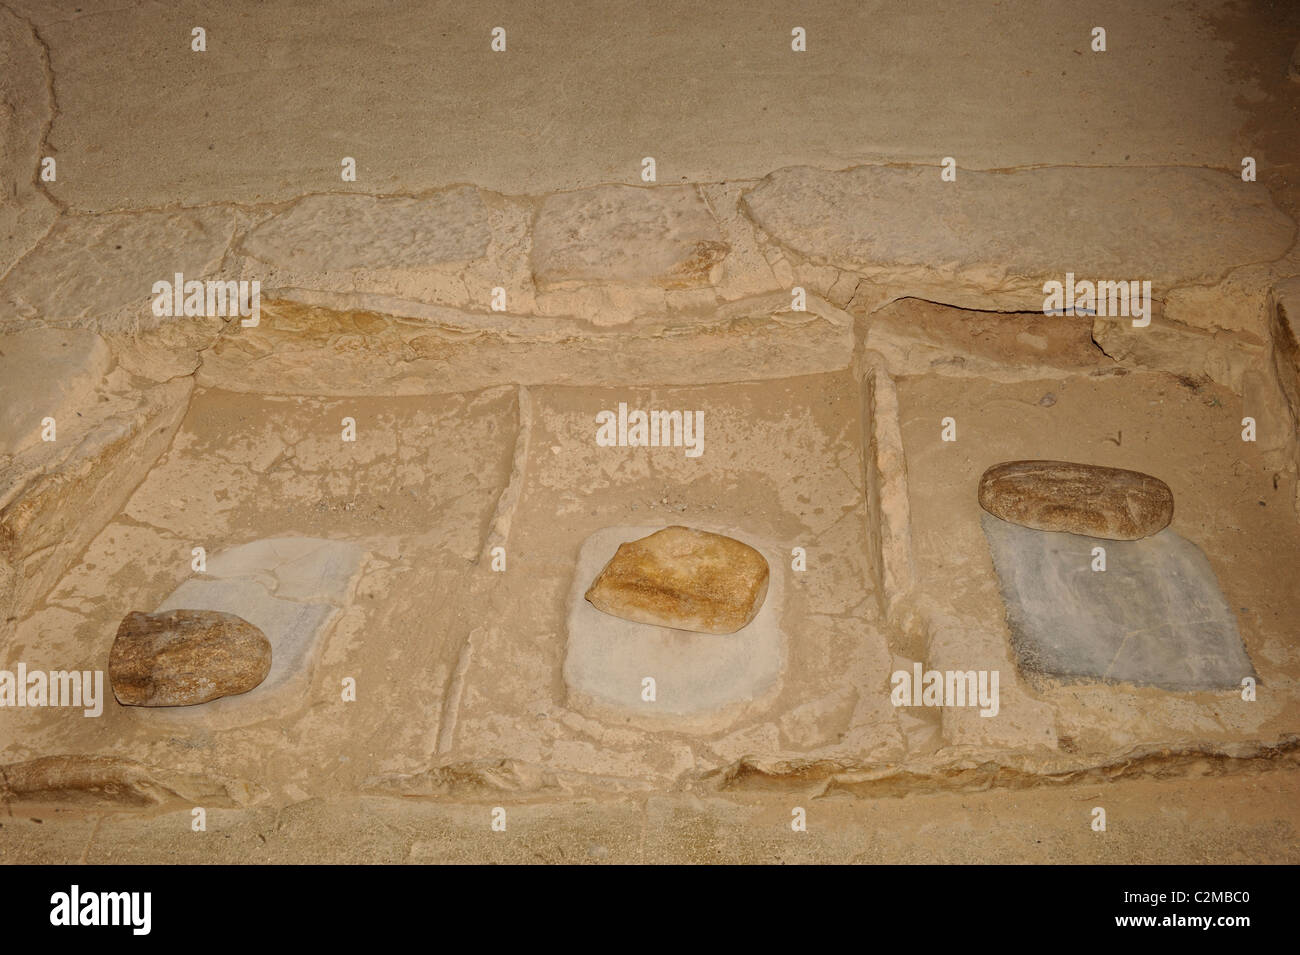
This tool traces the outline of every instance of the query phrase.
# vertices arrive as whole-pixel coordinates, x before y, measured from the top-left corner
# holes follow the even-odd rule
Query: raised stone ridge
[[[311,271],[415,268],[472,260],[485,254],[491,235],[487,206],[476,188],[464,185],[426,198],[380,197],[369,195],[320,195],[303,198],[281,213],[255,227],[242,244],[253,258],[281,267]]]
[[[549,196],[543,202],[535,223],[532,258],[534,278],[542,288],[565,283],[619,282],[657,284],[671,289],[707,285],[711,268],[730,251],[705,201],[695,186],[638,187],[619,185],[605,185],[594,188]]]
[[[753,220],[779,243],[815,261],[869,274],[901,268],[927,268],[939,275],[968,272],[972,286],[1016,289],[1040,299],[1043,278],[1061,279],[1067,270],[1089,280],[1151,280],[1157,296],[1170,286],[1216,279],[1236,265],[1274,260],[1285,253],[1294,237],[1294,223],[1272,205],[1264,190],[1246,191],[1239,179],[1217,171],[1185,168],[1059,167],[993,172],[960,169],[957,182],[942,182],[936,167],[875,165],[835,171],[799,166],[774,171],[744,197]]]
[[[155,282],[172,280],[180,272],[188,282],[216,274],[235,231],[235,215],[229,208],[210,208],[60,217],[34,253],[19,261],[0,285],[0,325],[10,308],[18,318],[40,318],[50,321],[80,321],[85,327],[106,328],[118,310],[138,309],[141,316],[148,315]]]

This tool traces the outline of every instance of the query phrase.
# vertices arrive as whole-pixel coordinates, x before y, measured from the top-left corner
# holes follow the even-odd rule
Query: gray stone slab
[[[352,542],[300,537],[283,537],[257,540],[212,556],[207,565],[207,575],[220,579],[254,576],[279,598],[303,602],[313,601],[342,605],[362,555],[360,546]]]
[[[999,579],[1014,647],[1022,670],[1058,678],[1126,682],[1183,691],[1239,687],[1242,678],[1256,675],[1238,632],[1235,616],[1222,594],[1210,564],[1197,546],[1168,529],[1138,541],[1101,540],[1072,534],[1036,530],[1012,524],[985,513],[980,515]],[[1106,571],[1092,571],[1093,547],[1105,547]]]
[[[695,633],[628,621],[596,610],[582,595],[622,542],[643,538],[661,527],[614,526],[595,532],[583,543],[569,597],[568,642],[564,672],[572,703],[646,724],[676,722],[680,727],[705,731],[721,728],[778,692],[785,648],[779,622],[784,590],[783,562],[774,548],[764,546],[743,531],[727,528],[700,527],[744,541],[759,550],[768,561],[771,578],[763,606],[752,622],[733,634],[721,635]],[[653,677],[657,686],[655,703],[641,700],[643,678]]]

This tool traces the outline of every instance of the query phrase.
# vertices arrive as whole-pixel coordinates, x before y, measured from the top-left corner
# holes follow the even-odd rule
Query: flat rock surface
[[[298,692],[304,692],[326,628],[346,602],[362,556],[362,548],[351,542],[308,538],[288,537],[255,541],[208,558],[207,577],[184,581],[159,607],[159,612],[181,608],[199,608],[235,614],[262,630],[272,648],[272,664],[264,682],[241,699],[218,701],[187,711],[223,722],[264,717],[273,708],[298,702]]]
[[[0,194],[5,198],[0,204],[0,276],[20,257],[28,251],[48,228],[55,215],[55,208],[36,186],[33,174],[41,159],[40,150],[43,128],[52,105],[52,95],[47,86],[41,44],[33,30],[7,7],[0,10],[0,62],[6,65],[0,80]]]
[[[647,188],[608,184],[596,188],[549,196],[542,204],[535,226],[532,260],[535,279],[542,286],[571,282],[620,282],[658,284],[672,289],[706,285],[711,267],[725,256],[729,249],[696,186],[671,186]]]
[[[361,556],[360,546],[349,542],[300,537],[282,537],[258,540],[223,552],[210,558],[207,563],[207,575],[220,579],[251,578],[263,585],[276,599],[341,605],[345,600]]]
[[[6,305],[20,317],[53,320],[92,319],[99,323],[126,306],[139,306],[146,315],[154,296],[152,285],[159,281],[173,282],[175,273],[183,273],[185,280],[200,280],[217,272],[234,233],[235,217],[229,210],[208,208],[177,211],[60,218],[33,253],[18,263],[0,285],[0,318],[6,317]]]
[[[57,420],[57,441],[35,443],[15,456],[7,468],[0,457],[0,616],[33,607],[124,502],[169,445],[185,412],[194,383],[184,378],[147,388],[131,380],[119,368],[110,373],[102,386],[92,389],[84,380],[65,395],[67,413]],[[129,607],[124,607],[103,627],[110,636]],[[13,590],[5,586],[5,564],[14,560]],[[56,397],[67,380],[46,392]]]
[[[898,267],[972,273],[980,283],[1025,285],[1041,304],[1043,279],[1063,280],[1068,269],[1081,280],[1151,280],[1156,289],[1219,277],[1234,265],[1271,260],[1286,252],[1295,230],[1289,218],[1273,207],[1265,191],[1243,189],[1239,178],[1206,169],[1049,168],[996,172],[959,170],[956,182],[941,181],[938,167],[869,166],[834,172],[802,166],[774,171],[744,199],[756,223],[783,244],[818,261],[867,273]]]
[[[87,412],[95,401],[95,392],[112,365],[112,356],[101,336],[88,331],[56,328],[34,328],[0,338],[0,454],[15,454],[41,441],[42,420],[48,416],[71,428],[79,412]]]
[[[476,187],[462,186],[425,198],[325,195],[308,196],[254,229],[242,243],[246,252],[255,258],[281,267],[312,271],[415,268],[474,259],[484,254],[491,237],[487,208]]]
[[[769,567],[756,549],[732,538],[680,526],[672,526],[638,539],[622,543],[590,587],[584,597],[600,611],[631,621],[701,633],[730,634],[742,628],[759,612],[768,588]]]
[[[1139,541],[1120,542],[1027,529],[982,513],[981,520],[997,572],[1015,651],[1022,671],[1056,678],[1126,682],[1180,691],[1238,688],[1243,678],[1256,674],[1240,638],[1235,618],[1202,551],[1169,529]],[[1106,548],[1106,571],[1092,571],[1093,547]]]
[[[777,687],[781,674],[784,639],[778,624],[783,587],[778,562],[767,560],[773,570],[767,596],[752,623],[730,635],[696,633],[629,621],[600,612],[583,597],[588,585],[621,543],[643,537],[656,528],[617,526],[599,530],[587,538],[581,549],[569,602],[568,643],[563,673],[570,691],[580,699],[653,720],[662,718],[715,716],[765,697]],[[643,678],[655,678],[656,701],[642,701]]]
[[[186,706],[248,692],[264,680],[272,665],[271,645],[259,629],[236,615],[208,610],[174,610],[156,614],[133,612],[124,617],[111,650],[109,668],[114,695],[120,704],[139,706]]]
[[[175,200],[267,202],[340,187],[340,159],[353,155],[365,191],[416,192],[454,182],[474,182],[499,191],[539,193],[636,178],[643,155],[656,156],[660,181],[730,181],[798,163],[839,167],[857,162],[932,162],[952,154],[966,167],[995,168],[1044,163],[1220,165],[1240,158],[1240,130],[1253,109],[1270,108],[1255,75],[1226,52],[1229,42],[1278,32],[1276,20],[1208,3],[1108,6],[1103,19],[1113,48],[1103,55],[1089,52],[1090,27],[1062,5],[1035,5],[1011,18],[992,4],[923,7],[829,0],[756,21],[748,4],[707,5],[671,0],[650,6],[571,0],[562,6],[500,4],[509,49],[492,54],[488,11],[451,0],[393,7],[377,18],[361,0],[291,4],[294,15],[255,0],[206,5],[207,53],[189,49],[193,16],[185,7],[113,5],[113,16],[80,0],[22,0],[7,5],[31,20],[48,46],[58,107],[50,137],[61,158],[75,157],[75,172],[61,173],[53,193],[79,211],[147,206]],[[165,116],[169,134],[159,148],[141,149],[141,131]],[[808,52],[789,48],[794,25],[807,29]],[[1269,68],[1251,43],[1262,69],[1284,74],[1289,48]],[[26,82],[27,59],[0,80]],[[1117,61],[1140,56],[1140,81]],[[222,145],[238,139],[238,162]],[[1151,38],[1139,50],[1121,38]]]
[[[1152,476],[1130,470],[1058,461],[1017,461],[998,464],[984,471],[977,490],[980,505],[995,517],[1038,530],[1066,532],[1114,540],[1132,540],[1155,534],[1170,523],[1173,513],[1173,494],[1165,483]]]

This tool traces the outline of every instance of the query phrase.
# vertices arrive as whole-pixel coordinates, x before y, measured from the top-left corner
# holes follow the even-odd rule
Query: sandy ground
[[[0,266],[0,328],[94,328],[111,345],[115,372],[85,402],[187,386],[184,416],[148,418],[161,446],[112,467],[112,506],[41,592],[4,621],[4,658],[51,669],[102,667],[123,614],[153,608],[191,574],[190,557],[284,534],[356,541],[365,551],[348,607],[327,631],[306,693],[279,718],[219,731],[109,704],[99,720],[47,709],[6,710],[0,723],[0,763],[64,754],[107,755],[146,769],[143,785],[7,798],[0,850],[3,862],[1297,862],[1300,684],[1296,438],[1270,359],[1269,288],[1300,271],[1294,239],[1198,249],[1206,274],[1159,291],[1158,344],[1125,351],[1088,322],[958,308],[982,280],[990,308],[1024,290],[1000,268],[1019,249],[976,242],[958,282],[940,260],[856,269],[830,252],[836,236],[770,234],[744,202],[760,178],[784,167],[933,166],[953,155],[963,170],[1068,167],[1203,168],[1236,178],[1244,154],[1259,161],[1259,193],[1284,226],[1300,213],[1300,85],[1285,79],[1300,12],[1287,3],[1190,4],[1171,11],[1113,2],[1081,12],[1005,4],[941,12],[877,3],[687,5],[571,2],[544,13],[510,4],[228,4],[215,8],[8,0],[0,22],[20,69],[7,81],[6,204]],[[1205,551],[1260,677],[1259,699],[1121,685],[1031,682],[1017,671],[974,489],[985,467],[1014,458],[1061,458],[1147,471],[1175,492],[1174,530]],[[583,540],[604,526],[711,527],[807,554],[808,570],[790,573],[778,615],[787,644],[779,692],[714,724],[651,725],[572,700],[562,675],[573,567]],[[656,156],[660,183],[692,186],[665,206],[682,220],[611,238],[594,212],[563,220],[551,236],[591,237],[586,262],[546,258],[548,197],[604,183],[637,184],[642,156]],[[149,320],[126,274],[169,276],[182,257],[188,274],[260,279],[280,297],[261,329]],[[888,674],[916,661],[1002,672],[1001,716],[891,706]],[[602,448],[593,443],[594,415],[619,404],[704,411],[707,450]],[[420,197],[372,237],[325,218],[276,234],[291,200],[319,194]],[[903,209],[879,226],[925,237],[979,224],[910,221]],[[58,181],[32,184],[13,172],[47,154],[59,158]],[[794,283],[812,293],[812,317],[788,309]],[[441,215],[442,231],[403,231],[418,215]],[[499,316],[483,304],[498,283],[512,304]],[[1244,414],[1261,420],[1261,442],[1239,440]],[[358,182],[339,183],[340,157],[358,158]],[[1088,51],[1093,25],[1107,28],[1109,53]],[[187,49],[193,25],[208,30],[208,54]],[[790,53],[791,27],[808,29],[808,53]],[[508,28],[507,53],[488,50],[494,25]],[[508,571],[490,569],[489,547],[507,546]],[[790,831],[792,807],[808,809],[808,832]],[[207,831],[191,832],[192,807],[207,809]],[[659,255],[674,268],[670,280],[644,266]],[[345,416],[358,422],[356,442],[339,441]],[[1107,809],[1107,831],[1092,831],[1092,807]],[[948,415],[961,437],[939,440]]]
[[[2,822],[7,862],[157,863],[342,862],[389,863],[723,863],[1010,864],[1014,863],[1165,864],[1293,864],[1298,850],[1294,818],[1295,770],[1251,776],[1112,783],[1033,790],[914,795],[902,799],[806,798],[802,795],[705,798],[671,795],[510,805],[504,832],[490,829],[491,812],[499,801],[445,803],[374,798],[303,801],[281,810],[212,810],[207,832],[192,832],[190,811],[160,815],[55,813],[28,809]],[[793,833],[790,823],[795,806],[806,809],[808,830]],[[1108,811],[1105,833],[1090,828],[1097,805]]]

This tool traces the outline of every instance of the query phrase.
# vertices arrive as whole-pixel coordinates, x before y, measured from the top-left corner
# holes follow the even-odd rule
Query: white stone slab
[[[595,532],[583,543],[569,597],[568,640],[564,671],[572,705],[618,721],[710,732],[725,728],[743,715],[771,702],[779,690],[786,648],[779,620],[783,604],[785,563],[776,547],[766,546],[742,530],[691,524],[702,529],[731,536],[758,549],[768,561],[771,576],[767,596],[756,618],[736,633],[725,635],[701,634],[633,622],[602,613],[583,598],[592,581],[623,542],[645,537],[662,527],[614,526]],[[652,676],[656,684],[656,702],[642,701],[642,680]]]
[[[210,557],[205,576],[185,581],[157,607],[157,612],[179,609],[212,610],[235,614],[261,629],[272,646],[272,667],[266,679],[250,692],[188,707],[131,708],[133,715],[150,720],[178,720],[189,726],[222,729],[253,723],[289,712],[305,702],[320,649],[329,626],[350,600],[364,550],[353,542],[291,537],[258,540]]]

